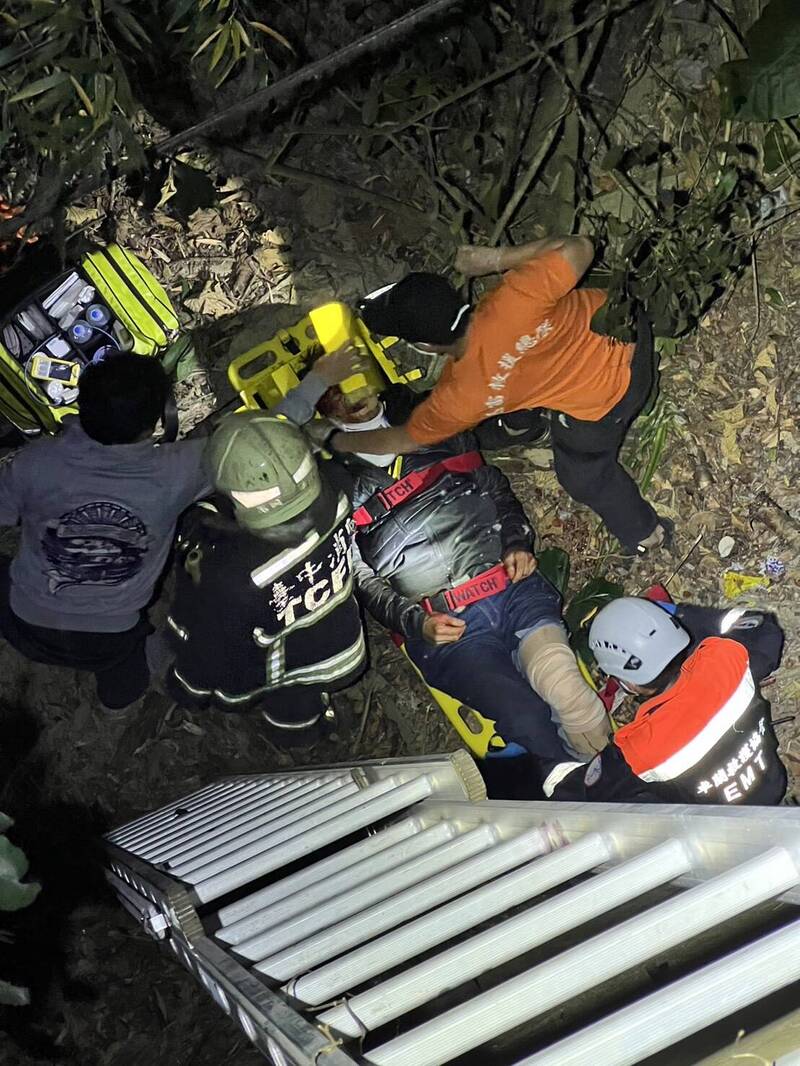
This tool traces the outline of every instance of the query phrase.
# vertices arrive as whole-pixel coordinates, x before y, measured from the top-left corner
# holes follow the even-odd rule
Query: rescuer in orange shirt
[[[592,241],[579,235],[540,240],[517,248],[462,248],[455,262],[456,270],[471,276],[504,271],[502,283],[472,308],[444,276],[415,272],[366,296],[358,307],[367,327],[377,334],[398,336],[425,353],[446,353],[450,358],[435,388],[404,425],[371,430],[354,437],[338,431],[329,437],[329,446],[340,452],[405,454],[441,441],[489,419],[512,412],[542,408],[549,409],[556,476],[564,489],[576,500],[593,508],[629,554],[641,554],[670,540],[672,526],[641,497],[637,485],[619,463],[618,454],[627,429],[648,399],[655,377],[652,335],[646,320],[640,318],[635,346],[593,333],[590,319],[607,298],[604,290],[575,288],[594,256]]]

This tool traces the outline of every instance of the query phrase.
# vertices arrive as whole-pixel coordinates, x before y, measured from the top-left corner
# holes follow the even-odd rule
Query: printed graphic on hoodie
[[[55,594],[65,588],[76,585],[94,585],[117,586],[133,578],[141,569],[144,556],[149,546],[148,531],[143,522],[125,507],[106,501],[96,501],[78,507],[47,523],[41,546],[50,567],[45,571],[50,591]]]

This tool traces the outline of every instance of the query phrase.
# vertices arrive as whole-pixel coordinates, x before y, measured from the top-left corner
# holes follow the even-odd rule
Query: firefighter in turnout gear
[[[562,762],[542,766],[545,795],[557,800],[770,805],[780,803],[786,788],[786,771],[778,755],[769,706],[758,688],[779,665],[784,635],[773,617],[741,608],[724,611],[688,605],[657,604],[641,598],[627,597],[611,602],[598,613],[591,626],[588,642],[601,670],[643,701],[633,721],[617,731],[611,744],[589,764]]]
[[[174,601],[168,621],[176,654],[169,683],[182,702],[190,701],[232,711],[257,708],[285,746],[300,746],[314,740],[320,720],[328,705],[327,693],[352,683],[365,665],[365,644],[358,608],[354,598],[351,555],[353,528],[348,499],[325,481],[301,431],[289,421],[256,411],[226,417],[208,443],[208,461],[218,496],[190,511],[180,538]]]

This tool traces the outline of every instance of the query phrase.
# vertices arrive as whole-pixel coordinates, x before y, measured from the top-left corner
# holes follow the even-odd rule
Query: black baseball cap
[[[362,298],[358,305],[359,314],[370,331],[383,336],[396,336],[411,343],[418,342],[439,345],[448,345],[462,336],[466,331],[469,319],[470,306],[450,282],[443,275],[414,271],[398,282],[381,287]]]

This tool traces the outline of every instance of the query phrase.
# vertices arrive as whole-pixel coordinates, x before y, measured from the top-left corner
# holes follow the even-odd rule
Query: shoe
[[[664,516],[659,516],[659,521],[654,534],[661,532],[653,544],[648,543],[649,537],[637,547],[639,554],[645,554],[650,550],[656,548],[660,548],[666,551],[671,551],[674,545],[675,522]]]
[[[149,686],[147,691],[135,700],[123,707],[111,707],[107,705],[98,697],[98,703],[103,717],[110,720],[127,721],[153,709],[163,711],[167,706],[170,710],[176,704],[171,695],[158,687]]]
[[[630,560],[642,557],[657,549],[671,551],[674,545],[675,523],[670,519],[663,516],[658,516],[658,523],[651,534],[633,548],[623,545],[620,554],[623,559]]]
[[[336,713],[333,707],[328,693],[322,692],[320,696],[321,712],[317,717],[301,726],[284,725],[273,718],[269,712],[262,709],[260,713],[265,724],[267,737],[278,747],[288,750],[307,750],[326,740],[334,741],[337,739],[336,728]]]
[[[122,722],[127,722],[137,715],[141,711],[145,698],[144,694],[132,702],[122,707],[111,707],[107,705],[98,697],[99,708],[102,712],[102,716],[107,720]]]

